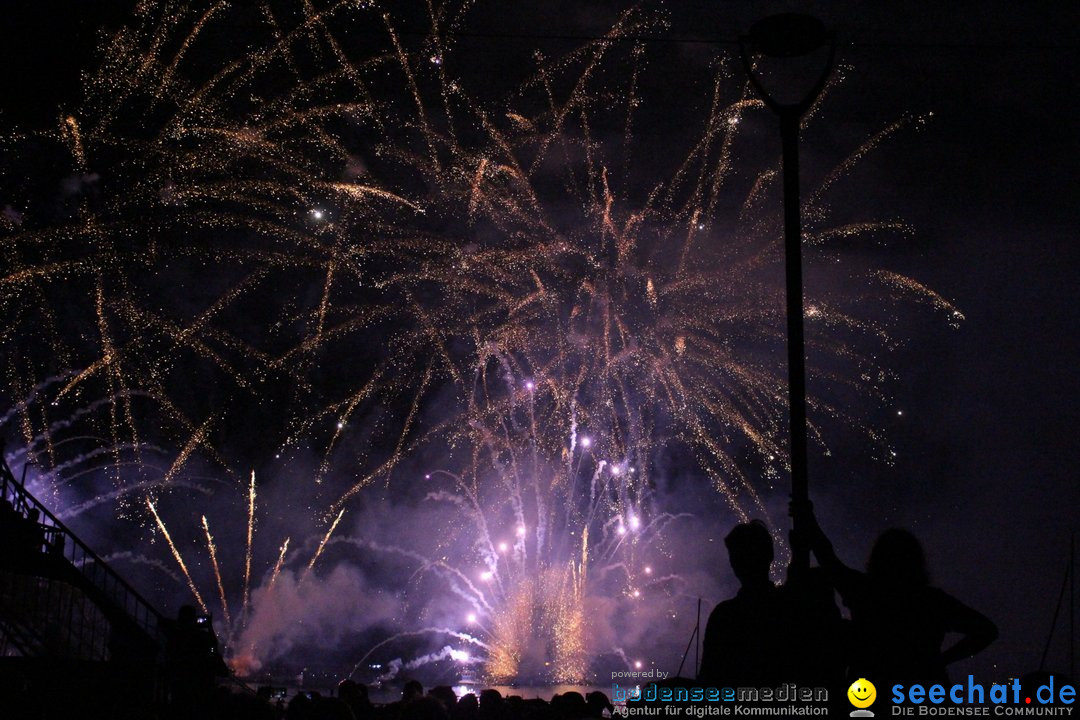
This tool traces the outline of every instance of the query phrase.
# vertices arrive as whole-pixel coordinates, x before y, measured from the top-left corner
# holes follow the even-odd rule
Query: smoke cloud
[[[256,589],[252,596],[252,614],[236,645],[236,651],[229,663],[242,675],[256,672],[267,663],[286,656],[296,647],[335,647],[349,636],[391,620],[400,605],[398,598],[372,586],[360,569],[342,562],[324,576],[305,578],[289,569],[283,570],[272,586],[268,583]]]

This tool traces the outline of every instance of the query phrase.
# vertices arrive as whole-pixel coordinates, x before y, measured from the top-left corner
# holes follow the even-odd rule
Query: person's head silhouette
[[[764,524],[759,520],[753,520],[747,523],[739,524],[726,536],[724,541],[727,548],[732,569],[742,584],[768,582],[768,575],[774,556],[772,537]]]
[[[923,549],[918,540],[910,533],[905,530],[895,528],[884,531],[873,546],[868,562],[867,573],[875,580],[892,585],[915,587],[928,585],[928,577]]]
[[[402,701],[408,702],[423,697],[424,692],[422,684],[418,681],[414,679],[406,682],[402,691]]]

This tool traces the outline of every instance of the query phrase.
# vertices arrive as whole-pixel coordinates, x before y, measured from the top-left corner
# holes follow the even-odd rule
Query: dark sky
[[[847,80],[828,112],[830,126],[817,126],[804,140],[805,163],[812,173],[816,159],[836,157],[836,147],[868,135],[904,113],[934,113],[927,128],[874,154],[851,190],[864,192],[867,206],[905,218],[918,232],[908,247],[881,252],[891,268],[911,275],[955,303],[968,318],[958,330],[904,326],[908,340],[894,367],[902,379],[896,397],[906,416],[895,428],[898,459],[895,468],[849,467],[835,457],[811,462],[811,486],[824,524],[848,563],[861,565],[877,532],[890,525],[911,526],[927,545],[935,582],[998,621],[1003,637],[986,655],[956,670],[1022,672],[1037,665],[1066,563],[1070,531],[1079,529],[1080,481],[1076,468],[1080,345],[1078,210],[1078,24],[1065,3],[1015,3],[995,0],[981,3],[786,3],[773,2],[669,3],[671,38],[731,40],[754,20],[775,10],[798,9],[818,14],[838,31]],[[75,3],[16,0],[5,5],[0,42],[2,124],[51,123],[56,105],[77,97],[78,71],[91,66],[97,24],[123,18],[124,2]],[[497,3],[480,3],[470,16],[472,31],[499,35],[584,36],[603,31],[614,17],[607,11],[581,9],[574,3],[533,3],[534,9],[505,10]],[[480,64],[516,52],[515,45],[547,47],[553,55],[578,41],[500,37],[468,39]],[[1065,645],[1060,626],[1051,662],[1064,662]],[[694,43],[678,47],[693,62]]]

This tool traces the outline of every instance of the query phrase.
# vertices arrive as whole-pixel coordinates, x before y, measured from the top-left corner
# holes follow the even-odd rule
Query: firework
[[[147,497],[146,504],[166,541],[173,556],[177,564],[180,568],[188,584],[189,589],[204,613],[208,611],[205,603],[180,553],[176,547],[166,527],[153,502]]]
[[[227,587],[219,560],[218,546],[210,529],[209,521],[206,515],[201,516],[201,526],[205,539],[208,557],[213,574],[213,581],[221,603],[224,623],[218,626],[224,637],[223,651],[227,656],[235,653],[234,638],[247,626],[250,592],[252,555],[251,550],[256,538],[255,527],[254,483],[247,487],[244,498],[248,513],[248,520],[246,526],[247,534],[244,556],[244,572],[239,589]],[[198,583],[191,574],[172,537],[156,504],[147,497],[146,502],[151,514],[168,545],[174,560],[186,582],[188,590],[206,613],[206,608]],[[267,585],[267,592],[271,591],[285,563],[289,541],[287,537],[282,544]],[[228,599],[231,590],[237,592],[246,604],[235,622],[230,611]],[[135,561],[150,564],[147,560],[135,559]],[[123,554],[116,556],[126,559]]]
[[[311,572],[341,520],[344,513],[344,507],[338,513],[320,542],[316,550],[313,554],[302,576],[302,581],[306,579]]]
[[[656,19],[631,10],[603,39],[541,67],[505,107],[476,102],[448,72],[453,49],[434,40],[436,64],[398,55],[417,76],[410,83],[419,112],[411,168],[430,180],[431,193],[415,199],[429,225],[444,230],[415,253],[380,285],[407,298],[412,314],[422,322],[415,339],[432,357],[414,398],[420,398],[440,375],[462,398],[459,410],[414,427],[418,400],[413,401],[392,454],[343,493],[338,508],[375,481],[390,477],[404,454],[444,442],[466,460],[427,479],[452,478],[461,545],[452,545],[457,571],[444,574],[453,591],[473,604],[466,617],[490,648],[483,666],[494,681],[528,678],[557,682],[585,680],[597,648],[587,646],[589,599],[615,596],[634,603],[652,570],[638,553],[643,526],[657,539],[662,513],[650,505],[653,488],[664,483],[653,460],[666,448],[682,447],[739,519],[767,514],[764,497],[787,474],[785,379],[780,362],[785,344],[780,213],[775,163],[735,170],[740,153],[757,149],[743,132],[762,108],[722,65],[710,84],[713,97],[679,152],[646,173],[635,167],[634,116],[642,111],[638,68],[645,64],[646,49],[625,39],[655,27]],[[921,296],[954,318],[955,309],[915,283],[851,267],[842,281],[808,289],[807,315],[812,387],[843,387],[877,409],[857,413],[821,394],[810,397],[811,437],[823,451],[830,425],[861,432],[881,459],[889,460],[887,440],[873,415],[888,406],[891,375],[875,358],[878,351],[896,346],[885,319],[895,298],[888,287]],[[909,234],[905,224],[891,219],[833,223],[825,197],[850,168],[892,134],[922,120],[907,117],[862,143],[807,195],[805,233],[809,262],[843,264],[834,241]],[[479,561],[484,570],[464,584],[459,570],[468,561]],[[439,101],[426,102],[423,88],[439,87]],[[438,106],[451,120],[432,120]]]
[[[767,495],[787,473],[781,237],[777,159],[745,132],[763,113],[720,54],[700,67],[704,104],[670,111],[679,121],[660,139],[641,132],[643,113],[656,113],[653,49],[635,39],[664,30],[663,16],[635,9],[622,14],[604,36],[560,57],[536,56],[535,71],[498,99],[481,99],[456,37],[469,5],[431,7],[429,36],[415,40],[373,3],[282,2],[251,9],[218,3],[206,11],[150,1],[107,42],[82,100],[53,127],[4,139],[0,200],[18,207],[0,225],[8,268],[0,278],[0,314],[10,346],[2,428],[10,424],[70,512],[114,503],[121,514],[161,530],[195,600],[206,606],[153,501],[128,514],[127,498],[195,488],[191,467],[205,460],[233,488],[251,462],[228,443],[258,433],[260,452],[281,462],[262,480],[264,489],[313,452],[319,461],[298,492],[328,527],[301,576],[308,579],[351,502],[372,485],[419,481],[400,472],[406,460],[445,451],[429,495],[460,510],[448,531],[454,558],[420,563],[445,578],[474,619],[482,664],[491,679],[585,680],[591,656],[588,607],[601,597],[629,605],[660,584],[666,514],[655,498],[666,479],[655,458],[675,452],[739,519],[765,514]],[[923,119],[905,117],[858,146],[805,195],[807,267],[837,267],[826,286],[808,283],[806,312],[809,364],[811,439],[823,452],[830,429],[861,433],[880,458],[891,457],[878,411],[889,406],[892,374],[878,359],[895,346],[888,317],[895,303],[916,299],[959,323],[963,315],[934,290],[890,270],[849,268],[836,244],[911,233],[896,218],[833,221],[828,200],[849,169],[892,134]],[[46,216],[20,188],[42,144],[68,169],[57,216]],[[250,473],[240,625],[251,611],[256,510],[255,472]],[[232,625],[216,547],[204,513],[203,528],[226,623]],[[250,29],[245,43],[223,48],[213,42],[238,24]],[[286,564],[287,538],[269,575],[268,592]]]
[[[0,312],[8,354],[3,397],[12,408],[34,383],[55,369],[66,378],[44,401],[19,413],[24,441],[43,435],[45,467],[57,464],[50,429],[65,403],[108,397],[105,417],[86,418],[80,432],[103,439],[114,452],[98,461],[114,487],[161,478],[155,463],[145,464],[141,449],[147,436],[171,456],[164,483],[179,479],[191,458],[202,456],[235,475],[233,460],[217,450],[214,434],[229,427],[228,408],[264,401],[263,393],[273,386],[288,411],[265,414],[263,430],[280,437],[308,417],[323,393],[304,382],[317,352],[337,331],[331,298],[336,287],[356,285],[363,276],[361,259],[346,238],[365,215],[377,229],[394,194],[346,169],[351,155],[330,128],[339,121],[379,129],[365,84],[375,61],[321,53],[331,24],[340,20],[353,27],[380,17],[356,6],[317,9],[305,3],[279,17],[268,4],[252,18],[245,9],[216,4],[211,9],[142,2],[131,22],[103,43],[101,68],[88,76],[81,100],[51,128],[22,129],[0,142],[0,200],[12,209],[0,221],[6,268],[0,276]],[[239,22],[248,28],[253,49],[236,54],[213,43],[212,35]],[[323,287],[323,296],[312,305],[303,303],[310,281]],[[41,178],[44,155],[67,176]],[[261,317],[237,322],[252,306],[266,308]],[[41,187],[56,185],[60,196],[43,198]],[[326,62],[307,66],[297,57],[322,57]]]
[[[461,559],[460,564],[428,563],[425,568],[442,576],[470,608],[465,621],[488,650],[479,658],[486,677],[496,683],[529,680],[558,683],[587,682],[592,675],[591,659],[621,649],[597,646],[598,627],[590,628],[590,609],[612,604],[631,614],[645,590],[655,608],[670,608],[682,583],[677,577],[652,578],[652,564],[668,555],[663,531],[676,517],[655,505],[652,488],[642,482],[639,469],[622,458],[605,458],[589,437],[572,425],[564,426],[561,444],[550,450],[536,440],[547,435],[534,392],[518,394],[518,402],[492,427],[473,423],[472,463],[463,475],[441,470],[429,474],[428,483],[450,482],[449,489],[432,491],[428,499],[453,506],[457,520],[449,529],[442,551]],[[507,374],[501,379],[523,387],[526,382]]]
[[[247,532],[246,540],[242,610],[242,614],[246,617],[249,605],[252,551],[255,523],[255,504],[256,492],[254,471],[252,471],[248,495]]]
[[[217,558],[217,549],[210,531],[209,524],[205,515],[202,515],[202,522],[206,537],[208,551],[213,569],[226,624],[230,626],[232,621],[230,615],[220,568]]]
[[[290,539],[287,537],[281,546],[278,558],[273,569],[270,580],[267,586],[269,592],[271,592],[278,577],[280,575],[281,569],[284,563]]]
[[[647,173],[632,165],[639,150],[632,128],[644,101],[637,83],[647,52],[627,38],[657,28],[657,19],[631,10],[603,39],[541,67],[506,106],[492,107],[472,100],[458,80],[446,77],[453,48],[436,45],[434,64],[399,55],[399,63],[413,71],[414,104],[422,108],[408,169],[429,179],[432,192],[413,201],[425,210],[413,235],[386,246],[394,271],[376,282],[389,296],[403,298],[409,317],[395,346],[411,354],[420,343],[429,357],[391,453],[373,466],[370,454],[349,459],[371,469],[343,493],[335,510],[376,480],[388,478],[404,455],[436,442],[476,447],[486,442],[474,428],[497,428],[527,395],[535,415],[516,417],[506,432],[527,432],[548,455],[566,454],[565,431],[570,427],[570,454],[580,445],[636,469],[638,488],[654,484],[652,457],[665,446],[688,447],[700,469],[740,519],[766,512],[762,494],[787,474],[785,377],[778,362],[785,344],[780,215],[764,203],[778,197],[776,165],[735,169],[739,153],[759,150],[742,133],[762,108],[721,64],[710,84],[712,100],[683,137],[685,149]],[[897,343],[887,332],[888,289],[903,289],[953,314],[947,302],[889,274],[852,268],[841,282],[809,287],[807,307],[811,387],[842,387],[881,409],[888,404],[891,373],[874,358]],[[833,242],[909,233],[898,220],[832,223],[825,196],[851,166],[893,134],[919,120],[905,118],[860,145],[806,197],[808,263],[841,263]],[[811,437],[823,450],[830,425],[862,432],[877,455],[888,461],[887,440],[870,411],[861,416],[822,394],[811,397]],[[426,422],[417,419],[426,396],[445,386],[453,387],[464,407]],[[373,389],[366,386],[316,415],[349,417]],[[432,85],[449,119],[436,123],[421,90]],[[322,464],[328,468],[338,437],[336,433]],[[433,238],[425,229],[430,226],[453,229]]]

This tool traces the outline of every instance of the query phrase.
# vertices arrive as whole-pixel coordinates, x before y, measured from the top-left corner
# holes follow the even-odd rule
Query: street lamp
[[[832,67],[835,51],[835,38],[818,19],[805,15],[788,13],[767,17],[754,24],[747,35],[739,39],[741,58],[750,81],[765,103],[779,117],[782,146],[789,394],[792,501],[798,505],[806,505],[808,498],[806,403],[799,176],[798,165],[798,138],[801,119],[822,91]],[[793,99],[781,99],[781,89],[791,92],[791,88],[778,88],[772,92],[766,90],[750,55],[784,60],[807,57],[827,47],[827,59],[806,90]],[[809,548],[793,548],[792,569],[801,570],[809,568]],[[799,520],[796,516],[794,529],[799,530]]]

